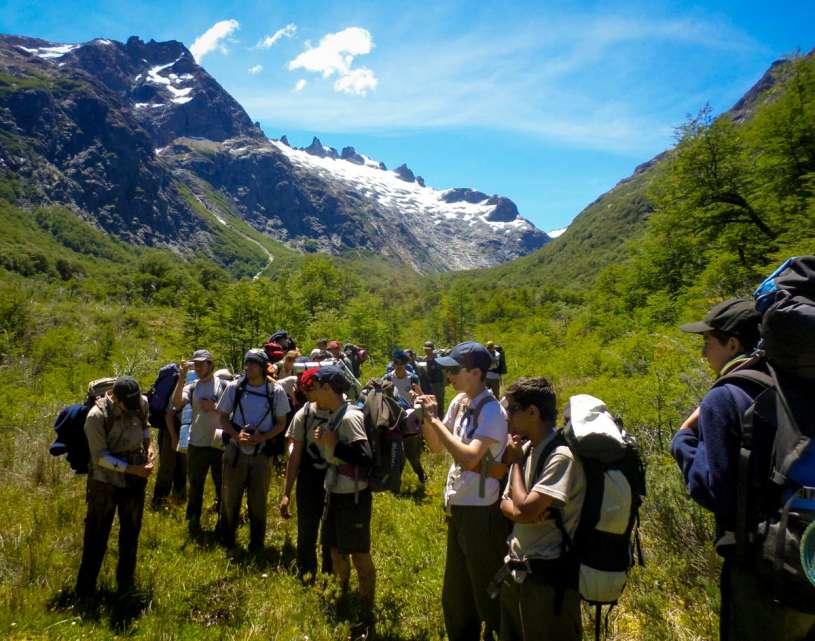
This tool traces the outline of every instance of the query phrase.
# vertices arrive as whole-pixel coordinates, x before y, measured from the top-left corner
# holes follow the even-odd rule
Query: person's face
[[[294,357],[286,357],[284,360],[285,367],[287,370],[291,370],[293,368],[295,360]]]
[[[529,437],[531,428],[538,423],[539,412],[536,407],[531,405],[525,408],[520,404],[508,397],[507,400],[507,411],[509,427],[512,434],[514,434],[525,437]]]
[[[258,363],[254,361],[246,361],[244,365],[245,372],[248,378],[259,378],[264,376],[264,371],[262,366]]]
[[[449,367],[444,369],[449,383],[458,392],[466,392],[476,388],[481,382],[481,370],[477,369],[471,369],[460,367]]]
[[[207,377],[212,372],[213,364],[207,361],[194,361],[193,367],[195,372],[199,379]]]
[[[302,390],[303,394],[308,402],[316,402],[313,385],[310,385]]]
[[[339,357],[341,351],[339,347],[333,347],[328,350],[334,357]]]
[[[741,343],[734,337],[728,337],[727,341],[723,344],[710,332],[704,332],[703,337],[704,343],[702,353],[713,371],[718,374],[724,367],[741,349]]]

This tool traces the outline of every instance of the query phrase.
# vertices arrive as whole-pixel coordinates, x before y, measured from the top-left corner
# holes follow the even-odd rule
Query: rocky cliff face
[[[0,170],[15,174],[25,184],[24,200],[32,205],[55,203],[65,204],[109,232],[133,242],[176,247],[184,251],[207,250],[208,235],[199,231],[206,226],[192,200],[205,205],[216,191],[232,212],[260,231],[293,247],[335,253],[360,249],[376,252],[424,271],[473,268],[499,264],[543,246],[550,238],[521,217],[512,200],[467,189],[435,191],[404,164],[391,173],[384,165],[347,146],[340,153],[315,139],[306,149],[292,149],[285,138],[270,142],[237,102],[199,65],[180,42],[146,43],[133,36],[125,44],[99,38],[81,45],[57,44],[30,38],[0,35]]]

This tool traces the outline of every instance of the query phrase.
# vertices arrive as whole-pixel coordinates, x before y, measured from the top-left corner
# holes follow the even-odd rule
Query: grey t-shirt
[[[269,380],[260,386],[246,385],[240,398],[239,407],[235,407],[235,401],[236,393],[241,381],[232,381],[225,389],[218,403],[217,408],[219,412],[231,415],[231,419],[237,429],[249,425],[260,432],[267,432],[273,429],[276,417],[286,416],[290,410],[288,399],[282,387],[276,383]],[[267,385],[271,388],[273,401],[273,412],[269,412]],[[242,446],[240,450],[247,454],[253,454],[256,446]]]
[[[333,414],[325,410],[318,409],[316,403],[308,402],[296,413],[286,432],[286,438],[304,443],[305,450],[304,457],[309,457],[309,463],[316,468],[323,469],[328,465],[323,458],[318,445],[314,440],[313,435],[314,429],[321,426],[327,426]],[[306,462],[305,458],[301,461],[301,465]]]
[[[201,409],[200,402],[204,400],[213,400],[217,403],[227,384],[225,381],[213,376],[209,381],[203,381],[199,380],[184,386],[182,396],[184,403],[192,403],[192,421],[190,425],[190,444],[197,447],[211,447],[215,432],[219,425],[218,411],[205,411]]]
[[[566,532],[573,538],[579,521],[586,490],[586,479],[582,464],[567,446],[559,446],[548,456],[538,481],[532,478],[540,456],[555,434],[554,432],[534,449],[528,443],[525,449],[527,453],[523,463],[525,486],[531,490],[554,498],[554,507],[560,510]],[[560,557],[562,536],[553,518],[547,518],[536,523],[525,524],[515,523],[512,531],[508,538],[509,552],[512,558],[522,560],[526,558],[551,559]],[[504,496],[510,496],[510,483],[508,485]]]

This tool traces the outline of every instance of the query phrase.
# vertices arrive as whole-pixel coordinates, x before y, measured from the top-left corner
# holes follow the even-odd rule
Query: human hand
[[[509,465],[521,462],[525,456],[523,448],[523,444],[520,436],[509,434],[507,440],[507,445],[502,460],[504,464]]]
[[[696,407],[689,417],[682,424],[680,429],[689,429],[695,431],[697,428],[700,415],[700,407]]]
[[[335,447],[338,441],[338,434],[335,432],[322,427],[319,427],[314,429],[314,440],[325,447],[332,449]]]
[[[238,442],[244,445],[254,444],[253,438],[253,434],[246,430],[247,429],[242,429],[238,434]]]
[[[186,360],[182,360],[179,367],[180,373],[180,378],[185,379],[190,367],[188,361]]]
[[[283,519],[289,519],[290,517],[289,509],[289,504],[290,500],[288,495],[284,495],[281,500],[279,504],[279,510],[280,514]]]
[[[420,395],[415,400],[415,402],[420,404],[424,410],[423,421],[427,422],[431,422],[433,419],[438,417],[438,405],[436,397],[433,395]]]

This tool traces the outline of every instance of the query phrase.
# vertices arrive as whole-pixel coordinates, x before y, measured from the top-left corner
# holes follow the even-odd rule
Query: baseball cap
[[[208,362],[212,363],[214,360],[212,354],[208,350],[204,349],[199,349],[194,352],[191,360],[195,362]]]
[[[469,369],[480,369],[485,371],[489,370],[492,365],[493,359],[491,355],[484,345],[476,342],[464,342],[455,346],[448,355],[436,359],[436,362],[443,367],[463,367]]]
[[[431,341],[425,341],[423,345],[424,348],[428,348],[433,349],[434,347],[434,343]]]
[[[300,385],[301,389],[308,389],[312,387],[314,383],[314,379],[315,375],[319,372],[320,368],[319,367],[316,367],[305,370],[300,376]]]
[[[746,299],[730,299],[713,306],[702,321],[680,325],[681,331],[689,333],[702,333],[717,330],[735,336],[746,335],[751,336],[757,333],[761,317],[755,308],[754,301]]]
[[[138,382],[133,378],[129,376],[124,376],[117,379],[113,386],[112,391],[113,395],[129,410],[134,411],[140,409],[141,397],[141,392]]]
[[[338,393],[346,391],[350,388],[350,384],[346,378],[345,373],[341,368],[335,365],[327,365],[319,368],[317,372],[313,375],[313,380],[322,383],[327,383]]]
[[[403,364],[407,363],[409,359],[407,354],[404,350],[398,349],[392,352],[391,359],[395,365],[399,363]]]
[[[244,359],[244,363],[249,362],[254,362],[262,366],[260,367],[266,368],[269,363],[268,357],[265,352],[261,349],[251,349],[246,352]]]

